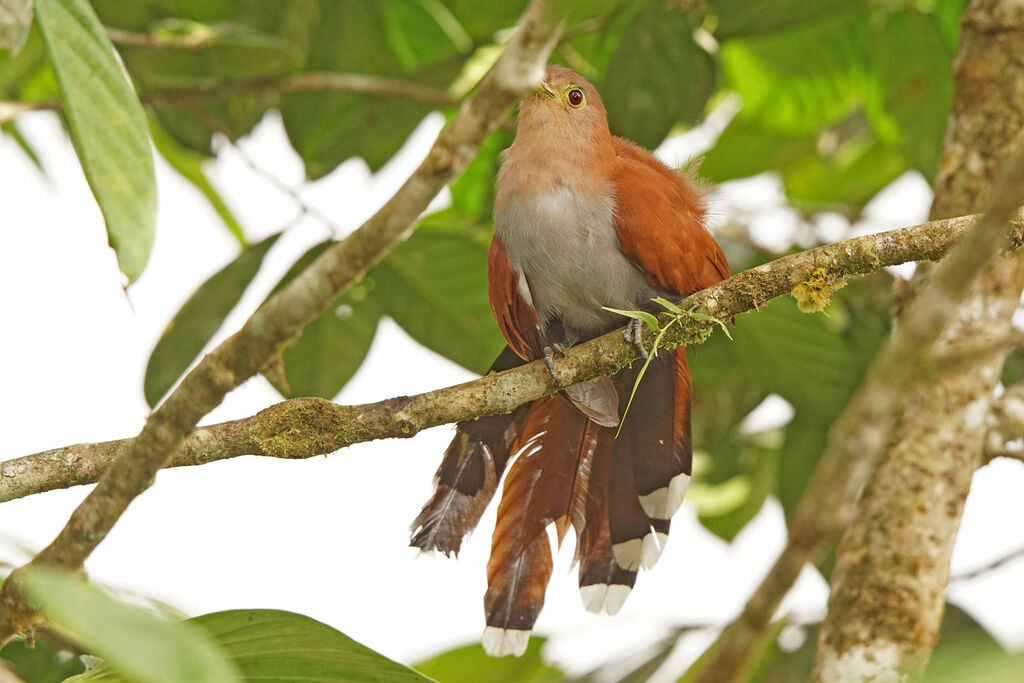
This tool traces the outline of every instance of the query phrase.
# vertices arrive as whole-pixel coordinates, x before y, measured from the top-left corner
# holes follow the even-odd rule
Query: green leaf
[[[200,154],[185,148],[167,133],[155,118],[150,117],[150,130],[154,145],[170,166],[193,185],[206,199],[221,219],[225,226],[243,248],[247,247],[247,241],[240,224],[209,179],[203,169],[204,157]]]
[[[443,653],[414,665],[417,670],[435,680],[445,683],[478,683],[484,681],[488,683],[552,683],[565,680],[565,674],[559,669],[544,662],[540,654],[546,639],[534,636],[530,638],[527,649],[522,657],[491,658],[487,655],[479,644],[463,646]]]
[[[120,603],[93,586],[70,574],[42,567],[31,567],[23,577],[23,586],[30,597],[50,621],[65,631],[127,678],[163,683],[230,683],[239,680],[235,669],[217,646],[196,627],[188,624],[164,621],[141,609]]]
[[[1001,381],[1006,388],[1024,380],[1024,348],[1017,347],[1008,354],[1004,362],[1001,378]]]
[[[13,55],[17,55],[27,39],[33,16],[33,0],[0,0],[0,50],[7,50]]]
[[[361,0],[323,3],[318,23],[310,38],[307,68],[313,70],[338,71],[395,77],[444,90],[460,72],[466,55],[459,49],[463,38],[452,38],[452,30],[473,39],[487,22],[472,21],[466,24],[459,18],[467,14],[467,4],[450,7],[449,17],[437,20],[446,13],[439,3]],[[307,178],[321,178],[343,161],[354,156],[362,157],[373,170],[377,170],[395,154],[415,127],[436,106],[398,97],[379,98],[339,92],[296,92],[283,97],[281,112],[290,141],[305,162]],[[469,10],[469,14],[478,14],[482,8]]]
[[[899,146],[914,167],[930,179],[936,171],[952,95],[950,68],[953,54],[946,42],[936,16],[914,11],[903,11],[889,17],[881,31],[876,34],[870,49],[871,69],[875,84],[865,110],[873,126],[882,140]]]
[[[184,372],[219,328],[259,269],[266,254],[280,235],[275,234],[244,250],[230,263],[203,283],[189,298],[171,321],[151,353],[144,378],[144,391],[148,404],[153,408]]]
[[[638,311],[624,310],[607,307],[602,307],[603,309],[623,316],[629,318],[643,321],[651,332],[657,333],[661,328],[657,319],[653,314],[643,311]]]
[[[160,121],[174,139],[187,148],[208,156],[212,153],[210,142],[213,133],[222,133],[234,140],[246,134],[280,98],[272,92],[233,93],[229,86],[233,83],[275,79],[294,73],[302,65],[302,54],[295,46],[276,36],[264,34],[236,24],[222,24],[215,26],[202,26],[204,41],[195,49],[123,47],[122,52],[126,65],[136,81],[143,96],[157,92],[196,89],[215,90],[223,88],[223,93],[211,98],[163,97],[152,105]],[[159,34],[161,25],[157,24],[154,30]]]
[[[499,166],[500,153],[512,144],[512,132],[500,127],[481,146],[476,156],[451,185],[452,207],[455,213],[486,223],[490,222],[496,190],[496,176]]]
[[[58,683],[83,671],[84,667],[79,658],[74,656],[73,652],[60,648],[51,642],[43,632],[36,632],[34,647],[28,648],[23,638],[16,638],[7,643],[0,652],[1,663],[21,680],[33,683]]]
[[[720,40],[750,35],[767,33],[807,23],[851,7],[864,6],[864,0],[831,0],[827,2],[810,2],[806,0],[708,0],[708,5],[717,18],[716,38]]]
[[[102,26],[86,0],[35,0],[36,13],[56,76],[73,143],[88,181],[106,221],[109,242],[116,252],[121,269],[132,282],[140,275],[149,257],[154,237],[156,217],[156,189],[153,161],[145,117],[138,99],[126,79]]]
[[[602,90],[612,131],[630,138],[642,146],[652,148],[661,143],[676,123],[694,124],[702,118],[707,100],[714,91],[717,77],[714,60],[693,38],[694,25],[688,15],[660,0],[649,0],[624,28],[617,47],[609,60]]]
[[[420,229],[371,271],[375,284],[374,295],[384,313],[390,316],[411,336],[426,347],[475,372],[484,373],[502,348],[504,342],[493,319],[487,295],[486,275],[487,247],[485,242],[462,234]]]
[[[305,616],[280,610],[257,609],[223,611],[196,617],[185,622],[201,629],[215,642],[241,674],[240,681],[284,682],[289,681],[337,681],[366,682],[385,681],[397,683],[430,681],[425,676],[370,649],[329,626]]]
[[[701,176],[716,182],[748,177],[770,170],[781,170],[802,159],[818,154],[814,135],[794,136],[766,130],[753,121],[738,116],[731,121],[714,146],[706,152],[700,170]]]
[[[372,343],[381,314],[380,307],[374,294],[376,278],[372,270],[361,282],[336,298],[332,304],[305,326],[297,339],[285,348],[281,356],[283,375],[273,372],[265,373],[268,379],[282,395],[289,398],[312,395],[332,400],[360,367]],[[324,242],[308,250],[289,270],[272,292],[276,293],[316,259],[332,243]]]
[[[743,107],[739,117],[756,121],[762,129],[788,135],[802,135],[815,132],[823,126],[837,121],[851,112],[865,97],[867,81],[863,63],[868,20],[866,11],[853,11],[798,25],[787,31],[726,42],[722,45],[721,55],[726,85],[742,97]]]
[[[899,149],[882,143],[870,137],[860,137],[844,143],[826,157],[816,153],[799,159],[782,169],[783,179],[787,195],[797,203],[826,204],[842,203],[854,206],[862,206],[878,192],[908,169],[909,164]]]

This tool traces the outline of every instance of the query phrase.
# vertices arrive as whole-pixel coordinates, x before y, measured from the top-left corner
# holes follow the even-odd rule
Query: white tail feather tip
[[[599,614],[603,611],[609,615],[614,615],[619,611],[631,592],[631,587],[623,584],[594,584],[580,587],[580,593],[585,609],[592,613]]]
[[[640,503],[648,517],[655,519],[670,519],[679,508],[684,498],[690,478],[688,474],[682,473],[672,478],[668,486],[656,490],[648,494],[639,497]]]
[[[531,630],[504,629],[496,627],[486,626],[481,641],[484,649],[487,654],[494,657],[512,655],[519,657],[525,653],[528,646]]]
[[[641,539],[631,539],[614,545],[613,544],[612,550],[617,564],[623,569],[629,571],[637,571],[641,565],[643,554],[643,544]]]
[[[654,566],[660,557],[667,543],[668,539],[667,535],[659,532],[655,532],[644,537],[642,544],[642,553],[641,566],[645,569],[649,569]]]

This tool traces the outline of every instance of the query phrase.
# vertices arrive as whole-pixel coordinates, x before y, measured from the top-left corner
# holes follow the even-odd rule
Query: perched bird
[[[485,649],[492,655],[522,654],[542,605],[553,562],[548,533],[552,526],[559,543],[570,525],[576,530],[581,598],[588,611],[615,614],[631,591],[639,569],[652,567],[665,547],[672,515],[680,505],[691,473],[690,374],[683,348],[654,357],[617,435],[616,430],[641,364],[637,363],[612,377],[582,383],[518,408],[512,413],[461,422],[435,476],[435,491],[413,524],[411,546],[457,554],[463,539],[477,524],[511,458],[516,455],[506,477],[487,569]],[[494,234],[488,257],[489,304],[508,345],[491,368],[496,372],[544,357],[551,368],[552,353],[620,327],[626,319],[604,309],[660,310],[650,299],[660,296],[676,300],[728,277],[728,265],[722,252],[703,224],[705,211],[700,190],[633,142],[611,135],[601,97],[588,81],[565,67],[550,66],[542,83],[521,105],[515,139],[503,154],[494,209]],[[639,329],[633,325],[626,334],[639,344]]]

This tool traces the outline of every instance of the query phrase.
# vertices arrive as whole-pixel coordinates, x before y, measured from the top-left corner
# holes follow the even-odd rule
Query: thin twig
[[[970,581],[985,575],[1002,567],[1020,558],[1024,557],[1024,547],[1020,547],[986,564],[969,571],[951,576],[949,583]]]

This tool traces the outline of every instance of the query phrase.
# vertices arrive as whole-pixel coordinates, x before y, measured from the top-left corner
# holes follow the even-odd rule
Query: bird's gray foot
[[[648,352],[644,347],[642,341],[642,327],[644,324],[643,320],[632,318],[629,322],[624,330],[623,337],[625,341],[633,345],[638,351],[641,357],[646,360],[648,357]]]
[[[559,357],[564,357],[565,353],[565,346],[559,343],[555,343],[544,347],[544,360],[551,376],[557,385],[561,386],[555,371],[553,361],[554,355],[557,353]]]

